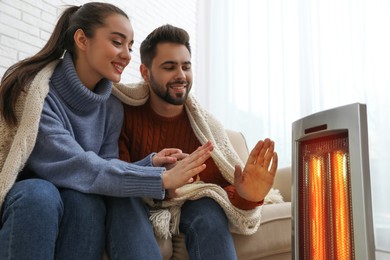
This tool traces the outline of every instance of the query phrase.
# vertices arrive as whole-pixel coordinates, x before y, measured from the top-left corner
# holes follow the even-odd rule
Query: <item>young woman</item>
[[[213,148],[209,142],[187,157],[177,149],[165,149],[158,153],[154,153],[133,164],[118,160],[118,141],[123,119],[123,108],[119,100],[111,95],[112,83],[120,81],[122,72],[132,59],[130,54],[133,43],[133,30],[127,15],[120,9],[110,4],[92,2],[79,7],[74,5],[66,9],[60,18],[51,37],[42,50],[32,57],[17,63],[7,70],[1,82],[0,95],[1,124],[0,157],[1,166],[0,185],[1,218],[0,233],[0,259],[53,259],[101,259],[106,245],[110,258],[143,259],[157,259],[161,257],[149,220],[148,211],[140,197],[163,199],[167,189],[175,189],[185,184],[205,168],[205,162]]]

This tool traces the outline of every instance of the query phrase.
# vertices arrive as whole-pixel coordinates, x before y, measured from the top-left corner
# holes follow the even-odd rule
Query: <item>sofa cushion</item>
[[[170,239],[156,238],[157,241],[160,248],[161,253],[164,260],[168,260],[171,259],[173,251],[172,246],[172,240]]]
[[[233,236],[237,253],[238,259],[261,259],[273,255],[283,254],[287,252],[291,252],[291,202],[284,202],[286,203],[264,205],[262,211],[262,219],[261,224],[257,232],[250,236],[234,234]],[[288,254],[288,259],[290,259],[292,255]]]

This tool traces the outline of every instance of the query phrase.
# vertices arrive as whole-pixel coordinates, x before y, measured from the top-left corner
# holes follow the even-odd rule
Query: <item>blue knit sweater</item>
[[[164,168],[151,166],[151,155],[140,161],[132,164],[118,160],[118,141],[123,119],[123,107],[119,100],[111,95],[112,82],[104,79],[99,82],[93,92],[83,85],[77,75],[70,54],[66,54],[53,73],[50,83],[50,90],[43,107],[36,144],[26,165],[40,177],[50,181],[59,187],[70,188],[81,192],[98,194],[119,197],[137,196],[163,199],[165,192],[162,188],[162,174]]]

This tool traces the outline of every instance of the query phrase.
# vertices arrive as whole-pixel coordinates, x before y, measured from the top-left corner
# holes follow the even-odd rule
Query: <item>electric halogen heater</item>
[[[293,259],[306,260],[370,260],[375,259],[375,249],[371,200],[371,196],[366,105],[356,103],[313,114],[296,121],[292,124],[292,163],[293,183],[292,196],[293,200],[292,209],[292,243]]]

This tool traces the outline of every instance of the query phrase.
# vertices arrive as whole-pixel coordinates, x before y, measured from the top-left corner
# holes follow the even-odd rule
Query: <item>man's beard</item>
[[[165,101],[170,104],[177,105],[181,105],[185,104],[187,98],[192,85],[187,83],[187,86],[185,87],[186,91],[182,93],[171,94],[169,85],[172,84],[183,83],[183,81],[179,81],[168,83],[166,87],[166,90],[164,92],[164,86],[161,85],[157,83],[154,79],[152,75],[151,74],[150,80],[150,84],[149,82],[152,91],[158,96]]]

